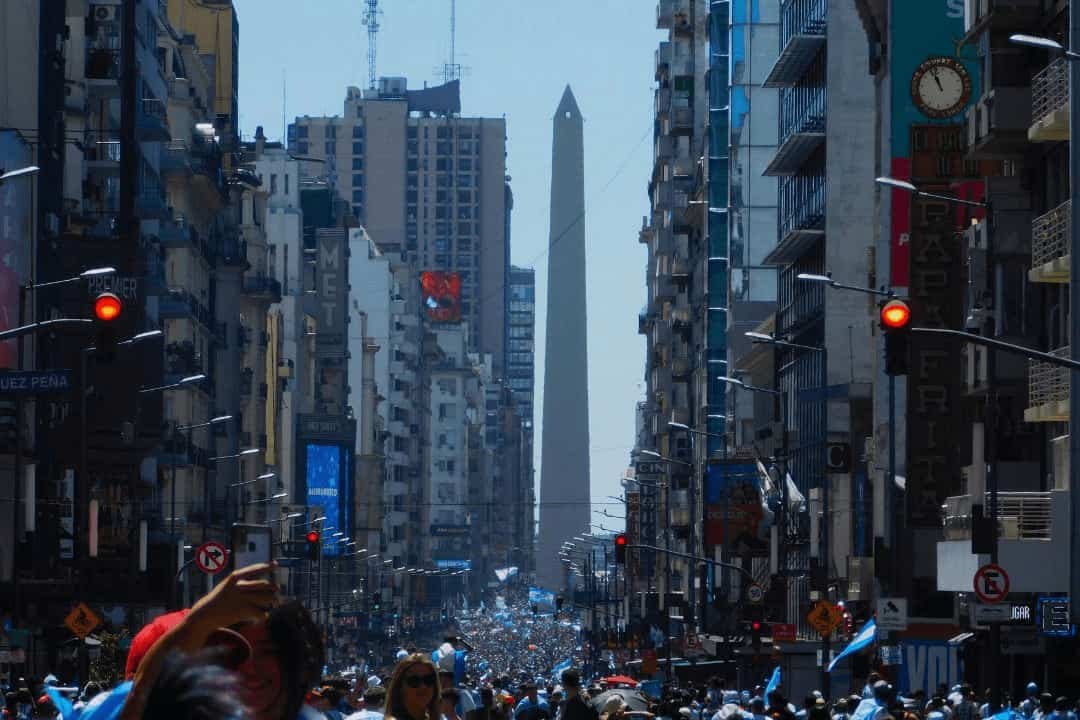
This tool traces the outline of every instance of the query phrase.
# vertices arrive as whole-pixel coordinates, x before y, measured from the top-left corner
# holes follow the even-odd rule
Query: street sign
[[[196,564],[201,571],[210,575],[216,575],[222,572],[225,568],[227,563],[228,555],[224,546],[214,541],[209,541],[199,546],[196,551],[195,558]]]
[[[80,639],[84,639],[88,635],[101,623],[101,618],[83,602],[79,602],[71,611],[64,620],[65,626],[75,635]]]
[[[807,616],[808,623],[820,634],[824,636],[830,635],[834,631],[843,623],[843,611],[839,606],[827,601],[818,601]]]
[[[747,587],[746,594],[748,601],[755,604],[758,604],[762,602],[764,594],[763,588],[758,583],[752,583]]]
[[[9,395],[35,395],[70,392],[73,388],[72,375],[70,370],[64,369],[57,370],[25,371],[0,371],[0,394]]]
[[[1007,603],[999,603],[997,604],[978,604],[974,605],[974,616],[975,622],[980,624],[993,623],[1002,623],[1012,621],[1014,606]]]
[[[991,604],[999,602],[1008,595],[1010,583],[1008,575],[1003,568],[995,564],[986,564],[979,568],[974,577],[973,585],[975,594],[982,602]]]
[[[1076,633],[1076,626],[1070,622],[1070,599],[1066,597],[1040,597],[1038,605],[1038,626],[1041,633],[1048,636],[1065,637],[1073,637]]]
[[[879,654],[883,665],[892,666],[898,666],[902,664],[902,653],[900,645],[882,645],[879,649]],[[881,627],[879,623],[878,627]]]
[[[902,631],[908,629],[908,598],[892,597],[878,599],[876,609],[876,624],[878,629],[889,631]]]
[[[792,624],[774,623],[772,626],[772,638],[774,642],[796,642],[796,625]]]

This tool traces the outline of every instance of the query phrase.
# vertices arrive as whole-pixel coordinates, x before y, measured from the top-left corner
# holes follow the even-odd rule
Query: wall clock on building
[[[937,119],[952,117],[963,111],[971,96],[972,86],[970,75],[961,62],[952,57],[939,56],[926,59],[914,72],[911,83],[911,94],[916,107],[926,116]]]

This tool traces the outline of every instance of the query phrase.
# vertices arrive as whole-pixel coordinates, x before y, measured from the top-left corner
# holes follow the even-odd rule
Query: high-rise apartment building
[[[508,316],[506,372],[507,384],[512,390],[519,414],[532,433],[535,374],[535,269],[511,266],[509,274],[510,279]]]
[[[343,117],[298,117],[289,129],[289,149],[297,155],[314,160],[307,163],[309,175],[324,177],[350,205],[352,212],[384,251],[396,251],[421,270],[455,271],[461,276],[461,313],[468,322],[470,348],[493,356],[496,374],[504,370],[506,268],[509,262],[507,235],[506,123],[502,118],[461,118],[457,83],[419,91],[406,91],[404,78],[382,78],[379,90],[347,89]]]
[[[777,388],[785,392],[790,474],[800,494],[820,504],[827,520],[815,538],[800,514],[792,511],[781,557],[786,558],[786,621],[798,624],[800,634],[813,637],[802,610],[811,590],[825,590],[824,580],[847,576],[851,515],[832,509],[849,507],[852,497],[851,468],[827,468],[827,448],[831,442],[857,447],[869,430],[873,358],[868,345],[851,339],[870,333],[871,316],[866,313],[866,296],[838,291],[799,278],[800,273],[830,274],[839,281],[864,285],[872,272],[868,253],[853,250],[866,247],[866,229],[874,222],[875,89],[870,75],[850,58],[866,50],[866,42],[854,4],[840,0],[786,0],[782,3],[778,58],[765,79],[765,86],[779,88],[779,145],[764,171],[779,178],[777,244],[762,261],[779,266],[779,291],[774,333],[789,344],[776,347]]]

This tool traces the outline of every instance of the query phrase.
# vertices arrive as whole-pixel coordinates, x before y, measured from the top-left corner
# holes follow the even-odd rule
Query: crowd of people
[[[539,613],[520,597],[464,614],[434,651],[414,644],[398,650],[393,662],[380,667],[362,666],[335,674],[326,672],[321,630],[301,603],[280,600],[268,565],[255,565],[232,573],[191,609],[159,616],[132,639],[122,682],[111,688],[91,682],[81,688],[67,687],[53,674],[36,683],[20,678],[7,682],[2,720],[57,718],[68,720],[584,720],[984,720],[1078,720],[1075,701],[1047,693],[1031,682],[1020,699],[1001,696],[989,688],[981,699],[970,686],[943,687],[929,697],[920,691],[905,697],[873,673],[858,694],[830,699],[817,692],[807,695],[797,708],[786,696],[777,671],[767,685],[739,691],[717,677],[705,684],[652,683],[647,694],[631,678],[594,677],[586,681],[580,672],[583,650],[572,612],[561,615]]]

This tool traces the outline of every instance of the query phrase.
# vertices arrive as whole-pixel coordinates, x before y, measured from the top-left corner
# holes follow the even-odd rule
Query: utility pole
[[[1070,511],[1071,528],[1070,539],[1070,599],[1071,622],[1080,624],[1080,570],[1076,567],[1080,559],[1080,483],[1076,480],[1080,467],[1080,435],[1077,431],[1077,424],[1080,420],[1080,372],[1074,367],[1070,373],[1069,409],[1070,413],[1069,465]],[[1080,135],[1077,130],[1077,120],[1070,122],[1070,211],[1074,217],[1080,207]],[[1070,354],[1075,360],[1080,352],[1080,294],[1075,287],[1070,287]],[[1070,283],[1075,286],[1080,280],[1080,223],[1073,219],[1070,223]],[[1075,62],[1069,62],[1069,91],[1070,118],[1080,118],[1080,70]],[[1080,47],[1080,2],[1069,2],[1069,49],[1073,51]]]

